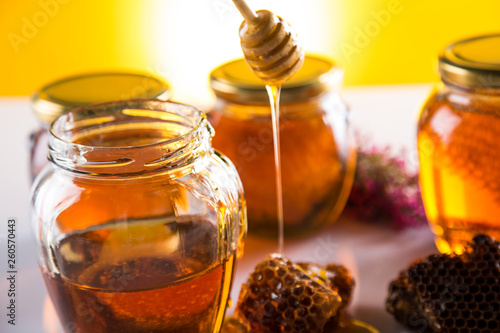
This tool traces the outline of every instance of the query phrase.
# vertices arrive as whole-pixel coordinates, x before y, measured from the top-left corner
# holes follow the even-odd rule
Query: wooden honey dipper
[[[267,10],[260,10],[256,12],[250,9],[244,0],[232,0],[244,19],[240,27],[240,32],[241,45],[246,61],[258,77],[263,80],[266,85],[273,86],[280,86],[300,69],[304,61],[304,52],[298,41],[297,35],[291,26],[280,17]]]

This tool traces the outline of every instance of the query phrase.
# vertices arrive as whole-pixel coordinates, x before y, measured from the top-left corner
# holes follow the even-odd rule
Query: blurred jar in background
[[[349,123],[349,112],[339,95],[344,72],[325,58],[307,55],[302,69],[282,87],[280,109],[281,162],[285,232],[287,236],[304,234],[336,220],[343,209],[352,185],[355,163],[355,149]],[[272,236],[278,233],[272,125],[269,99],[264,85],[255,75],[242,58],[222,65],[211,72],[210,82],[217,99],[214,109],[209,115],[216,132],[213,141],[213,146],[228,156],[234,163],[242,180],[247,201],[249,232],[261,235]]]
[[[436,238],[437,247],[442,252],[462,252],[466,243],[479,233],[486,233],[500,240],[500,48],[500,34],[461,40],[446,47],[439,57],[439,67],[441,82],[422,108],[418,128],[418,144],[420,163],[420,180],[426,213]]]
[[[92,104],[118,100],[159,98],[166,101],[170,96],[170,87],[163,79],[148,74],[132,72],[98,72],[71,76],[50,83],[43,87],[32,96],[32,107],[41,124],[41,128],[32,134],[30,140],[30,173],[33,180],[47,163],[48,145],[48,127],[56,118],[72,109]]]

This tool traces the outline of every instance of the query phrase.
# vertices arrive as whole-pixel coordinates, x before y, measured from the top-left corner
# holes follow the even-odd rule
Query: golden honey
[[[189,106],[157,100],[135,100],[94,105],[71,111],[57,119],[51,126],[49,143],[51,164],[38,177],[33,190],[33,212],[40,266],[46,286],[65,332],[219,332],[228,301],[236,258],[242,255],[243,240],[246,232],[246,213],[241,184],[233,165],[222,154],[213,152],[210,141],[213,131],[204,114]]]
[[[213,236],[216,232],[215,227],[207,221],[185,221],[181,224],[143,221],[135,221],[131,223],[121,222],[106,224],[97,229],[70,234],[60,241],[54,251],[58,264],[59,274],[50,274],[42,270],[45,283],[66,331],[71,332],[75,329],[85,332],[215,332],[215,327],[220,327],[229,295],[234,263],[234,254],[222,261],[213,263],[212,253],[216,251],[216,243]],[[182,253],[180,243],[183,238],[189,248],[189,254]],[[123,229],[130,230],[124,238]]]
[[[339,96],[343,72],[326,59],[308,55],[301,70],[281,87],[280,115],[279,124],[284,230],[286,235],[303,235],[335,221],[342,210],[347,199],[352,183],[355,160],[355,152],[348,119],[349,112]],[[210,115],[210,120],[216,132],[212,144],[232,160],[242,180],[248,207],[249,231],[256,234],[273,236],[278,234],[275,164],[273,146],[273,132],[269,99],[264,86],[242,59],[222,65],[211,73],[211,85],[218,98],[215,106]]]
[[[477,234],[486,233],[500,240],[500,66],[500,35],[489,35],[460,41],[447,47],[440,56],[440,69],[442,82],[429,98],[422,109],[418,127],[418,146],[420,162],[420,179],[423,200],[427,216],[436,237],[436,243],[440,252],[463,252],[465,244]]]

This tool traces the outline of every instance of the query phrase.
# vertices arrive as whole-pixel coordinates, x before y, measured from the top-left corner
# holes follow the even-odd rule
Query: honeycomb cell
[[[307,307],[309,307],[312,303],[312,302],[311,298],[306,296],[307,297],[302,298],[300,302],[301,305]]]
[[[292,289],[294,290],[292,291],[294,295],[299,296],[304,292],[304,287],[302,286],[298,286]]]
[[[479,320],[477,323],[477,329],[478,327],[481,331],[482,330],[486,329],[488,325],[487,326],[487,321],[485,320]]]
[[[298,317],[305,317],[308,313],[308,309],[306,308],[301,308],[297,309],[297,313],[296,311]]]
[[[325,300],[319,295],[314,295],[313,298],[314,303],[318,305],[323,304],[321,303]]]
[[[266,280],[270,280],[275,277],[275,273],[276,274],[274,270],[270,269],[266,269],[264,272],[264,277]]]
[[[498,322],[490,320],[489,322],[488,320],[488,329],[492,330],[496,330],[500,329],[500,326]]]
[[[295,308],[294,309],[299,307],[300,303],[298,299],[296,297],[292,296],[288,298],[288,303],[291,308]]]
[[[479,306],[480,305],[474,302],[473,301],[473,296],[471,295],[465,295],[470,297],[466,297],[467,307],[468,305],[468,310],[469,310],[473,311],[478,309]]]
[[[455,327],[455,320],[453,318],[449,318],[445,320],[445,326],[447,327],[451,327],[449,328]]]
[[[458,330],[459,329],[465,328],[466,324],[465,320],[463,318],[459,318],[455,320],[455,326]],[[458,315],[457,316],[458,318]]]
[[[473,281],[472,279],[472,284],[473,285],[469,286],[469,293],[473,295],[475,295],[479,293],[480,291],[480,285],[478,285],[476,279],[474,279]]]

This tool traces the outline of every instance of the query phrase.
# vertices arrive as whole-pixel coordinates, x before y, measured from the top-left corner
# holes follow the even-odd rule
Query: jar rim
[[[82,173],[99,175],[144,172],[161,169],[175,169],[189,164],[211,145],[211,137],[215,134],[204,113],[193,106],[175,102],[155,99],[136,99],[132,100],[108,102],[81,107],[70,111],[59,117],[52,123],[49,129],[49,161],[65,169]],[[174,125],[182,131],[177,134],[168,134],[172,137],[151,138],[151,142],[134,144],[104,144],[98,139],[83,143],[77,142],[83,138],[109,134],[113,135],[122,131],[138,130],[145,131],[153,129],[152,124],[157,123],[154,129],[164,129],[166,134],[167,127]]]
[[[493,34],[480,35],[459,40],[447,45],[439,55],[439,71],[443,81],[465,88],[492,89],[500,89],[500,33],[491,33]]]
[[[310,54],[308,53],[305,57],[304,63],[301,69],[288,81],[283,84],[280,97],[281,103],[291,103],[304,101],[326,92],[334,90],[339,90],[343,82],[343,70],[335,65],[333,61],[324,56]],[[210,85],[216,96],[236,103],[265,105],[269,105],[269,98],[264,84],[252,71],[243,58],[239,58],[225,63],[214,69],[210,74]]]

